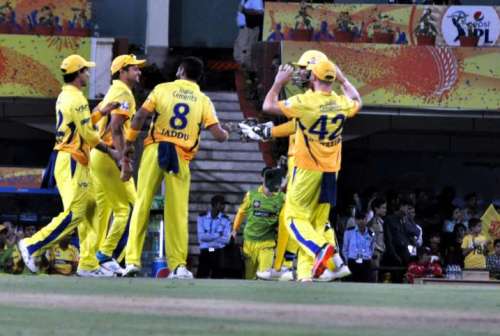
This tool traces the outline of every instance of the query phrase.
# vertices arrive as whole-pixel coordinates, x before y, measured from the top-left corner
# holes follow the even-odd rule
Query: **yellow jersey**
[[[210,99],[205,94],[200,91],[199,87],[196,83],[185,80],[176,80],[176,81],[157,85],[143,104],[142,108],[151,113],[154,113],[148,134],[144,142],[145,146],[157,142],[169,142],[176,145],[177,153],[185,160],[192,160],[197,152],[199,146],[202,127],[206,128],[219,122],[216,115],[215,109]]]
[[[83,165],[88,165],[89,154],[90,148],[95,147],[100,141],[98,134],[93,127],[88,102],[82,91],[72,85],[64,85],[56,101],[56,142],[54,149],[60,151],[64,151],[70,153],[74,159]]]
[[[469,269],[482,269],[486,268],[485,246],[487,241],[486,237],[481,234],[474,238],[471,234],[467,234],[463,239],[462,244],[462,249],[471,248],[475,249],[467,255],[464,260],[464,268]]]
[[[342,138],[341,136],[345,120],[355,115],[358,111],[360,106],[358,102],[350,99],[344,95],[338,95],[333,92],[328,93],[309,90],[303,94],[296,95],[286,100],[279,102],[280,109],[289,118],[296,118],[297,128],[295,135],[295,142],[293,153],[296,159],[296,166],[303,169],[326,172],[336,172],[340,170],[341,158]]]
[[[125,83],[120,80],[113,80],[112,84],[99,106],[103,107],[112,102],[116,102],[120,103],[120,107],[111,111],[111,115],[121,115],[126,118],[123,127],[124,134],[130,126],[130,121],[135,113],[136,111],[136,104],[135,99],[131,90]],[[97,124],[99,136],[103,142],[110,146],[113,145],[111,130],[110,126],[111,116],[103,116]]]
[[[72,274],[73,265],[77,265],[79,258],[79,252],[77,248],[72,245],[68,245],[66,250],[62,249],[58,244],[50,249],[47,253],[47,258],[49,262],[52,266],[52,272],[59,274],[68,275]]]

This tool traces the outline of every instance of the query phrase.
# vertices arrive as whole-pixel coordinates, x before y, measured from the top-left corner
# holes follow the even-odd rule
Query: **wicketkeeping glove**
[[[242,135],[242,140],[264,141],[268,141],[271,137],[271,130],[274,125],[271,121],[266,123],[256,123],[252,120],[246,120],[238,124]]]

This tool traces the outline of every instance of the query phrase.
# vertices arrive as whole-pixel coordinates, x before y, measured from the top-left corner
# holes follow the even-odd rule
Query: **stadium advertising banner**
[[[57,97],[63,83],[59,67],[63,59],[72,54],[78,54],[87,59],[91,59],[91,38],[63,36],[9,35],[0,35],[0,96],[33,97]]]
[[[263,35],[263,39],[267,41],[292,40],[311,41],[364,42],[429,45],[468,46],[472,45],[483,46],[500,46],[500,7],[484,6],[453,6],[387,5],[308,4],[266,2]]]
[[[296,62],[304,51],[311,49],[322,50],[344,72],[361,93],[364,104],[372,106],[385,106],[411,108],[480,110],[500,110],[500,48],[460,48],[421,46],[404,46],[381,44],[329,43],[284,41],[282,45],[282,63]],[[290,85],[287,88],[287,96],[298,93],[296,86]]]
[[[0,167],[0,187],[6,187],[29,188],[39,188],[41,184],[44,169],[38,168],[34,168],[12,167]]]
[[[4,34],[7,33],[19,34],[26,33],[35,33],[45,35],[57,34],[70,35],[88,35],[91,27],[91,4],[89,0],[0,0],[0,32]]]

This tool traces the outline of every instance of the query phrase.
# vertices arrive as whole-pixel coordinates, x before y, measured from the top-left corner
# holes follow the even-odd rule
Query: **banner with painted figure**
[[[311,49],[321,50],[344,72],[361,93],[364,104],[370,106],[384,106],[410,108],[468,110],[487,110],[500,111],[500,48],[460,48],[421,46],[405,46],[380,44],[331,43],[282,41],[282,63],[296,62],[304,51]],[[298,89],[292,85],[286,87],[288,96],[298,93]]]
[[[368,42],[394,44],[468,46],[500,46],[500,21],[499,17],[500,7],[482,6],[449,6],[397,5],[370,5],[287,3],[266,2],[263,35],[265,41],[297,40],[304,41]]]
[[[488,239],[490,243],[489,247],[489,251],[493,251],[493,244],[492,244],[495,239],[500,239],[500,215],[493,204],[491,203],[481,218],[482,222],[482,230],[481,234],[482,234]]]
[[[0,96],[9,97],[57,97],[63,84],[60,66],[63,59],[72,54],[78,54],[90,60],[91,50],[91,38],[86,38],[63,36],[8,35],[0,35]]]
[[[91,2],[88,0],[0,0],[0,33],[5,34],[9,33],[14,34],[28,34],[51,35],[55,34],[85,36],[89,36],[92,27],[91,20]]]

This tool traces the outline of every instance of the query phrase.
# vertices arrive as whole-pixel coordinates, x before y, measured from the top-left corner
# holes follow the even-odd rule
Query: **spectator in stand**
[[[487,259],[487,268],[490,273],[490,278],[500,280],[500,239],[496,239],[494,242],[494,252],[493,254],[488,256]]]
[[[415,245],[418,249],[422,246],[423,242],[423,231],[421,226],[417,224],[415,219],[416,217],[416,211],[415,207],[412,202],[412,204],[408,207],[408,223],[410,227],[410,231],[412,231],[417,230],[418,234],[418,235],[414,237]],[[416,257],[416,252],[415,255]]]
[[[448,216],[448,219],[445,219],[442,230],[445,233],[452,233],[456,224],[462,224],[464,223],[464,219],[463,212],[460,207],[454,207],[453,212],[452,210],[451,216]]]
[[[224,214],[226,201],[223,195],[214,195],[211,200],[211,209],[199,216],[197,221],[198,239],[200,246],[200,253],[198,270],[197,275],[198,278],[223,278],[221,261],[223,257],[224,247],[229,243],[231,230],[231,222],[228,216]]]
[[[373,212],[373,217],[368,223],[368,227],[374,234],[374,251],[372,259],[372,267],[373,271],[372,278],[373,282],[378,282],[378,277],[381,259],[385,251],[384,228],[384,218],[387,212],[387,203],[385,199],[377,197],[371,201],[371,208]]]
[[[468,194],[464,197],[465,204],[464,213],[464,219],[465,225],[469,227],[470,230],[470,226],[468,226],[468,221],[472,218],[479,218],[483,215],[479,207],[479,204],[477,194],[473,192]]]
[[[264,14],[263,0],[241,0],[237,16],[237,22],[240,27],[239,32],[234,47],[234,59],[243,66],[248,68],[252,68],[251,63],[252,62],[251,51],[252,45],[258,41],[262,30]],[[244,21],[242,18],[241,13],[244,17]]]
[[[398,268],[391,271],[392,282],[402,283],[402,281],[410,260],[410,255],[409,246],[415,243],[415,238],[419,234],[416,228],[409,225],[408,222],[408,207],[412,204],[405,198],[400,198],[398,209],[394,214],[387,217],[384,223],[385,225],[384,230],[386,247],[386,251],[384,259],[384,264],[391,267]]]
[[[49,266],[48,271],[49,274],[56,274],[68,276],[75,274],[78,264],[79,257],[79,253],[78,249],[74,246],[70,244],[71,239],[73,235],[68,235],[61,239],[59,243],[48,250],[46,255],[48,262]]]
[[[429,241],[429,245],[431,254],[433,258],[434,259],[438,259],[441,265],[445,262],[444,261],[442,250],[441,240],[440,233],[436,232],[432,232],[430,236]]]
[[[452,234],[452,238],[445,244],[444,255],[444,263],[447,267],[447,265],[459,265],[463,270],[464,266],[464,258],[461,247],[462,245],[463,239],[465,235],[466,229],[464,225],[459,223],[454,226],[454,230]]]
[[[348,266],[352,273],[350,279],[354,282],[370,282],[372,279],[372,261],[375,243],[374,233],[367,227],[366,213],[361,211],[355,214],[356,223],[355,227],[347,229],[344,234],[342,252],[344,259],[348,261]]]
[[[480,219],[476,218],[471,218],[469,221],[469,227],[470,233],[465,236],[462,243],[462,249],[464,257],[465,257],[464,264],[465,269],[486,269],[486,263],[487,247],[488,241],[485,236],[481,235],[482,227],[482,223]]]
[[[443,272],[442,267],[438,260],[433,257],[431,251],[429,247],[425,247],[420,250],[418,262],[411,262],[408,267],[408,270],[406,276],[409,283],[414,283],[414,278],[431,277],[443,277]]]

